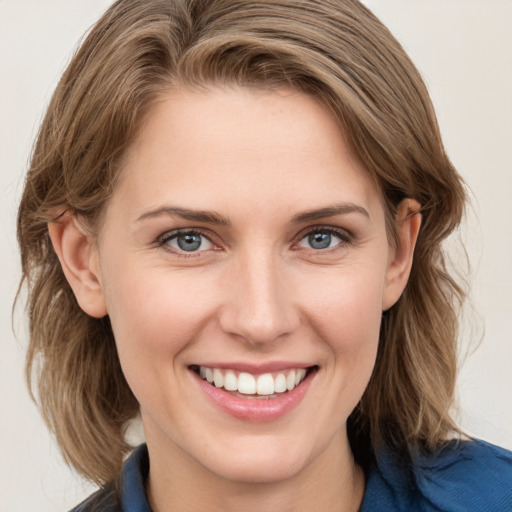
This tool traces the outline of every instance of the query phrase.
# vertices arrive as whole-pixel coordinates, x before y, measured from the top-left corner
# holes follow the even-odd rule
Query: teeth
[[[224,388],[229,391],[237,391],[238,387],[238,380],[236,376],[232,371],[229,371],[225,374],[224,379]]]
[[[238,392],[245,394],[256,394],[256,381],[253,375],[243,372],[239,374],[238,381]]]
[[[237,391],[242,394],[267,396],[292,390],[306,377],[306,369],[302,368],[296,369],[292,369],[274,374],[268,373],[259,375],[255,375],[245,372],[241,372],[237,375],[236,370],[223,370],[216,368],[201,367],[199,369],[199,374],[201,378],[218,388],[222,387],[228,391]]]
[[[286,378],[284,374],[283,373],[279,373],[276,377],[274,383],[274,391],[277,393],[281,393],[286,391],[287,389],[286,382]]]
[[[274,380],[271,374],[264,374],[259,376],[256,382],[256,391],[258,395],[270,395],[274,394],[275,385]]]
[[[224,377],[220,370],[218,369],[214,369],[213,372],[213,381],[215,386],[219,388],[224,386]]]
[[[291,390],[294,389],[295,385],[295,370],[292,370],[288,375],[286,379],[286,384],[287,390]]]

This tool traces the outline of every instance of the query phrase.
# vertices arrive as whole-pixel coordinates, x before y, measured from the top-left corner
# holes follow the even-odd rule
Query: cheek
[[[304,310],[309,315],[311,324],[325,334],[325,338],[331,340],[334,345],[338,339],[339,345],[348,349],[358,349],[364,340],[377,342],[382,313],[382,299],[384,287],[385,275],[383,267],[374,261],[367,264],[342,268],[320,275],[312,276],[309,283],[315,283],[315,287],[302,285],[300,294],[303,298]]]
[[[309,306],[304,309],[308,312],[308,322],[315,331],[315,338],[327,348],[327,361],[332,360],[334,364],[326,364],[329,373],[329,377],[345,398],[339,402],[344,415],[348,415],[358,402],[366,387],[374,367],[378,346],[382,312],[382,299],[384,276],[383,267],[374,263],[355,268],[345,268],[323,280],[317,279],[317,285],[314,292],[309,290]]]
[[[129,273],[113,272],[109,275],[106,291],[107,306],[123,370],[130,382],[130,375],[140,375],[147,371],[154,370],[163,365],[168,365],[175,358],[179,356],[180,352],[197,338],[203,329],[212,309],[212,298],[196,287],[192,287],[186,273],[149,270],[139,266],[133,266]]]

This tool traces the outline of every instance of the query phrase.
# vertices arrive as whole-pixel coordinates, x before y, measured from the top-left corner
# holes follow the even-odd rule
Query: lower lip
[[[192,370],[193,376],[201,389],[214,404],[228,414],[240,420],[256,422],[266,422],[276,420],[284,416],[295,408],[301,402],[307,391],[317,371],[310,371],[302,382],[292,390],[269,399],[241,398],[230,393],[221,388],[217,388],[203,379]]]

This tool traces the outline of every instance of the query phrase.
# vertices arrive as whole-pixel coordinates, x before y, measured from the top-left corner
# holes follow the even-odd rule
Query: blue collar
[[[438,452],[429,456],[413,455],[405,459],[397,457],[394,453],[384,449],[379,451],[376,463],[371,466],[368,473],[365,493],[360,512],[441,512],[481,511],[496,512],[512,511],[512,452],[481,441],[470,441],[464,442],[452,441],[445,444]],[[122,474],[121,497],[123,512],[151,512],[144,488],[149,472],[149,460],[147,447],[145,444],[138,447],[125,463]],[[75,510],[86,511],[87,507]]]

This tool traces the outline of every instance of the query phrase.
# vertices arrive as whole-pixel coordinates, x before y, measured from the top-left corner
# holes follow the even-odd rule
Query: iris
[[[202,237],[200,234],[192,233],[187,233],[185,234],[181,234],[176,237],[176,241],[178,246],[181,250],[189,252],[198,250],[201,246],[202,242]]]
[[[313,249],[325,249],[331,246],[332,237],[330,233],[322,232],[316,232],[308,235],[308,241],[310,245]]]

